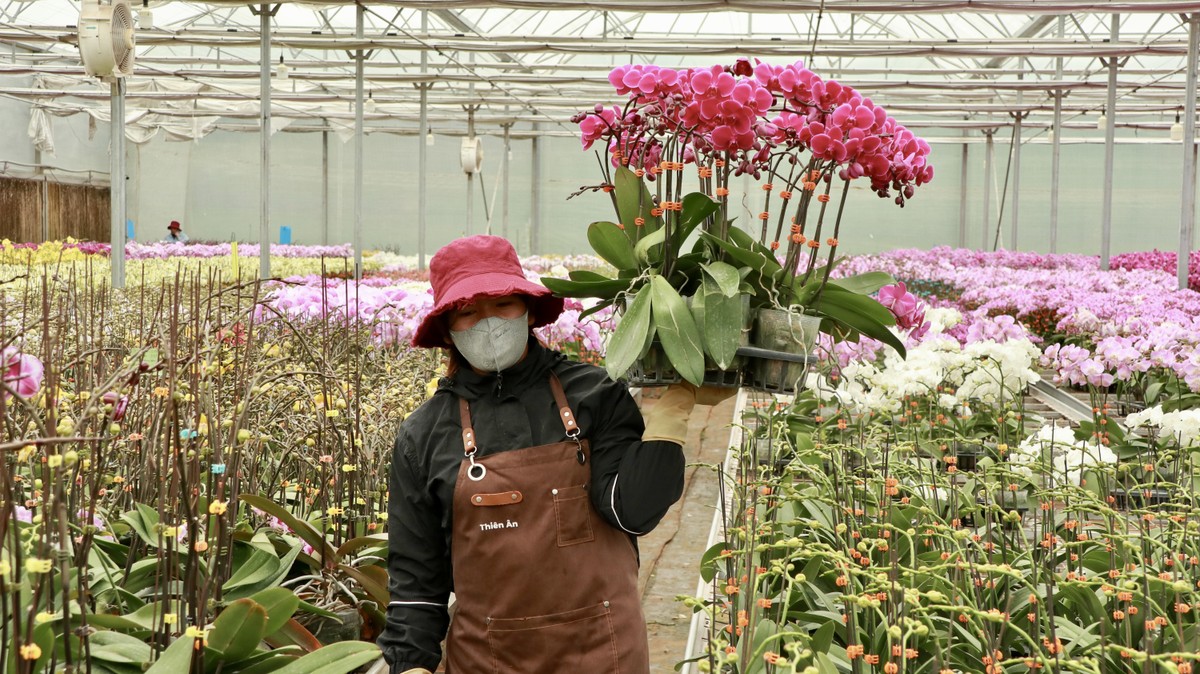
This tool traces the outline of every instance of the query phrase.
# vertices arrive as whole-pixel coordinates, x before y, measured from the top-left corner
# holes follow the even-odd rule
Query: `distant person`
[[[164,237],[163,241],[177,243],[186,243],[189,239],[188,235],[182,231],[180,222],[172,220],[168,226],[168,233],[166,237]]]

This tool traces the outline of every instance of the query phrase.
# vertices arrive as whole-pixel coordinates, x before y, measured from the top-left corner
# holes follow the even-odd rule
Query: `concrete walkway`
[[[671,509],[654,531],[640,539],[641,567],[639,580],[650,639],[651,673],[665,674],[675,672],[675,665],[683,659],[692,613],[675,597],[695,594],[698,579],[699,560],[706,546],[718,493],[716,477],[712,469],[689,464],[685,474],[685,489],[682,498]],[[689,463],[719,464],[723,461],[727,451],[736,397],[731,398],[712,408],[697,406],[691,415],[685,453]],[[654,403],[661,389],[643,389],[644,410]]]

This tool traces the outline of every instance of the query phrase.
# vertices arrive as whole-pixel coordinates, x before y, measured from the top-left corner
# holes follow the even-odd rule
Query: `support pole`
[[[512,122],[503,125],[503,132],[504,153],[502,157],[501,178],[501,236],[507,239],[509,234],[508,230],[509,222],[509,185],[510,175],[511,133]]]
[[[354,197],[354,227],[353,231],[354,271],[356,279],[362,279],[363,184],[363,151],[364,121],[363,117],[364,93],[364,72],[365,52],[360,48],[355,53],[355,130]],[[360,2],[356,6],[356,37],[360,43],[364,37],[364,23],[365,7]]]
[[[1182,200],[1179,243],[1177,261],[1177,273],[1180,290],[1188,287],[1188,265],[1193,242],[1193,230],[1195,214],[1196,166],[1195,135],[1198,53],[1200,49],[1200,13],[1193,13],[1188,17],[1189,33],[1186,88],[1186,99],[1183,146],[1184,151]]]
[[[984,130],[986,137],[986,145],[984,175],[982,230],[980,251],[988,250],[988,243],[991,239],[990,207],[993,177],[994,149],[994,139],[995,129]]]
[[[1018,250],[1019,206],[1022,135],[1023,120],[1025,113],[1018,111],[1015,117],[1015,128],[1013,138],[1013,152],[1012,191],[1011,212],[1010,250],[1014,251]]]
[[[418,270],[426,269],[427,197],[427,138],[429,133],[428,112],[428,84],[423,82],[419,86],[419,127],[418,150],[418,227],[417,240]],[[422,36],[428,33],[428,10],[421,10],[421,24]],[[421,50],[421,75],[427,72],[428,61],[427,50]]]
[[[1052,149],[1051,184],[1050,207],[1050,232],[1049,253],[1057,253],[1059,196],[1060,189],[1062,114],[1063,90],[1059,87],[1055,92]],[[1061,83],[1063,75],[1063,57],[1058,57],[1056,61],[1055,80]],[[1065,16],[1060,15],[1058,19],[1058,38],[1065,38]]]
[[[329,246],[329,131],[322,131],[322,245]]]
[[[125,79],[117,78],[110,84],[110,196],[111,284],[113,288],[125,288],[126,192],[125,167]]]
[[[271,74],[270,21],[272,13],[269,5],[263,4],[259,6],[260,30],[260,218],[259,229],[260,263],[260,279],[270,278],[270,142],[271,102]]]
[[[1116,56],[1112,56],[1107,59],[1108,73],[1108,82],[1106,112],[1107,122],[1105,128],[1105,165],[1104,170],[1102,212],[1102,232],[1100,266],[1101,270],[1108,270],[1111,251],[1111,234],[1112,220],[1115,128],[1116,110],[1116,92],[1118,61]],[[1110,44],[1116,44],[1119,36],[1119,14],[1113,14],[1111,18]]]
[[[530,227],[529,235],[530,247],[529,254],[537,254],[540,250],[541,206],[541,192],[542,172],[539,134],[540,130],[540,123],[534,121],[531,145],[532,157]]]
[[[964,141],[962,145],[961,160],[960,183],[960,205],[959,222],[958,245],[961,248],[967,248],[967,209],[968,205],[967,190],[968,166],[968,145],[965,140],[969,133],[965,128],[962,133],[964,137]],[[965,116],[964,119],[970,119]]]
[[[463,235],[468,237],[472,232],[473,226],[474,204],[474,194],[473,190],[474,178],[474,173],[469,171],[466,174],[467,181],[466,186],[466,220]],[[474,117],[476,105],[469,105],[466,107],[467,113],[467,137],[470,141],[475,139]]]

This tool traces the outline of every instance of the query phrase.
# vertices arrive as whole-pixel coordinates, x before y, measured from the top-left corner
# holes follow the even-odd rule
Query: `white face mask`
[[[509,319],[491,317],[478,321],[473,327],[459,331],[450,331],[450,338],[459,351],[472,367],[480,371],[493,372],[505,370],[516,364],[522,357],[526,349],[529,333],[528,312],[521,316]]]

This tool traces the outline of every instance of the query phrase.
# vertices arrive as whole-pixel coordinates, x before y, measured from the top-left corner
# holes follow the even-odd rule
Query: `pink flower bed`
[[[971,331],[983,334],[975,324],[986,321],[994,326],[1007,315],[1027,325],[1048,319],[1055,338],[1046,349],[1042,364],[1055,370],[1061,382],[1105,387],[1115,382],[1128,381],[1154,367],[1174,373],[1194,391],[1200,391],[1200,292],[1177,289],[1175,276],[1158,269],[1118,269],[1100,271],[1096,257],[1077,255],[1041,255],[1033,253],[987,253],[942,247],[927,251],[908,249],[852,259],[839,269],[840,275],[881,268],[914,287],[928,285],[937,289],[929,301],[936,306],[952,306],[963,313],[965,320],[952,333],[964,340]],[[1069,338],[1084,345],[1058,346],[1059,338]]]
[[[1111,257],[1110,267],[1131,270],[1138,269],[1163,271],[1174,276],[1177,272],[1177,264],[1178,256],[1176,252],[1162,251],[1156,250],[1121,254]],[[1188,272],[1188,287],[1193,290],[1200,291],[1200,251],[1192,251],[1189,257]]]

